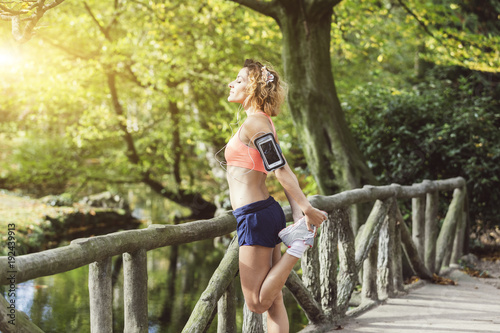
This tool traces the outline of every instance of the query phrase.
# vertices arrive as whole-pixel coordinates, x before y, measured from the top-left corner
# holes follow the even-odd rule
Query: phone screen
[[[285,165],[287,163],[282,156],[279,146],[275,141],[274,137],[272,133],[268,133],[256,139],[255,140],[255,144],[261,155],[264,163],[264,167],[265,167],[267,171],[273,171]]]
[[[267,160],[269,165],[271,165],[275,163],[280,161],[280,159],[276,152],[276,150],[273,145],[272,141],[267,141],[262,144],[262,149],[265,156]]]

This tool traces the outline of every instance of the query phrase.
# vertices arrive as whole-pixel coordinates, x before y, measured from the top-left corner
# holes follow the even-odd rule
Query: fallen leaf
[[[457,285],[459,284],[455,281],[451,279],[439,276],[437,274],[433,274],[432,281],[433,283],[441,285]]]

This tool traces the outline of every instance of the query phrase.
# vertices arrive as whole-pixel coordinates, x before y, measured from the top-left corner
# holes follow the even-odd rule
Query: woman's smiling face
[[[248,68],[242,68],[239,72],[237,78],[233,81],[228,84],[230,91],[228,98],[228,101],[231,102],[243,104],[248,96],[246,92],[246,88],[248,81]]]

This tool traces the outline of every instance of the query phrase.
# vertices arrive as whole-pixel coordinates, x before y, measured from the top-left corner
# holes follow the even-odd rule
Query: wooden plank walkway
[[[338,330],[330,332],[356,333],[360,332],[379,333],[411,333],[430,332],[434,333],[463,332],[500,333],[500,290],[494,287],[469,276],[459,271],[453,271],[449,277],[458,282],[457,286],[447,286],[431,284],[427,284],[417,289],[412,290],[409,294],[402,297],[388,299],[385,303],[346,323],[343,330]]]

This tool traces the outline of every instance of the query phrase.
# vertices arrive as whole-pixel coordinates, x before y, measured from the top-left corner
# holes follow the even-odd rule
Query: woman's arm
[[[275,171],[275,174],[278,180],[283,187],[288,198],[289,195],[295,203],[306,216],[306,223],[310,231],[314,231],[311,226],[312,224],[318,228],[321,224],[326,219],[325,214],[321,211],[313,207],[312,206],[302,191],[299,185],[297,178],[293,172],[287,164],[283,167]],[[294,211],[294,207],[292,206],[292,213]],[[290,204],[293,205],[291,201]]]
[[[325,219],[325,213],[311,206],[311,205],[302,191],[296,176],[287,164],[285,166],[275,171],[275,175],[283,187],[288,198],[292,209],[292,213],[295,221],[295,217],[303,212],[306,217],[306,222],[308,229],[312,232],[313,230],[311,226],[313,225],[318,228]],[[260,135],[271,132],[272,134],[272,128],[270,123],[266,116],[259,114],[254,114],[249,116],[242,127],[242,133],[246,136],[247,140],[253,144],[253,140]]]
[[[297,203],[289,193],[285,190],[285,194],[290,204],[290,205],[292,212],[292,217],[294,222],[298,221],[298,220],[304,216],[302,211]]]

